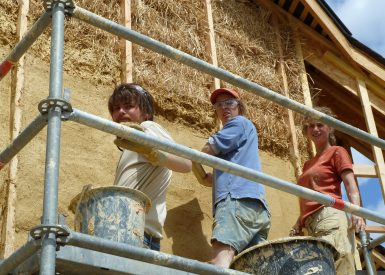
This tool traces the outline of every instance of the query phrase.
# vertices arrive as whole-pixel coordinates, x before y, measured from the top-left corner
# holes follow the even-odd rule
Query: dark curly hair
[[[139,85],[134,83],[123,83],[116,87],[113,92],[109,99],[108,104],[108,108],[111,116],[113,112],[113,107],[118,104],[124,102],[129,102],[133,104],[138,106],[141,112],[146,115],[146,120],[151,120],[152,122],[155,113],[154,108],[154,100],[152,96],[149,92]]]

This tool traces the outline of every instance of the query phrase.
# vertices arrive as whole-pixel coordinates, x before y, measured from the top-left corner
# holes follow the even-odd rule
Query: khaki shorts
[[[305,227],[309,235],[314,237],[318,237],[331,243],[341,255],[335,263],[337,275],[350,275],[355,274],[354,255],[354,230],[349,228],[349,220],[345,212],[329,207],[324,207],[310,216],[305,220]]]

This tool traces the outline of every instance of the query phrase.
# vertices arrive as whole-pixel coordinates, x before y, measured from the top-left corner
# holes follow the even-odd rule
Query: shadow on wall
[[[164,228],[167,237],[172,238],[173,243],[172,248],[173,254],[179,256],[202,261],[207,261],[211,259],[211,246],[203,232],[202,227],[203,227],[202,223],[204,216],[198,201],[195,197],[193,200],[172,209],[167,212],[167,217]]]

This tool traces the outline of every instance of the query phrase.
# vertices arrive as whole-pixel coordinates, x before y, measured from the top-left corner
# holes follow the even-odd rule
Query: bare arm
[[[162,165],[163,166],[173,171],[183,173],[189,173],[192,169],[192,164],[191,160],[180,157],[172,154],[167,153],[163,153],[166,155],[166,158]]]
[[[344,170],[341,175],[341,177],[344,183],[348,198],[351,203],[356,205],[361,206],[360,197],[359,191],[355,180],[354,175],[352,170]],[[352,214],[351,218],[352,226],[354,226],[356,232],[364,231],[366,226],[364,221],[363,218]]]
[[[206,143],[201,150],[203,152],[210,155],[215,155],[214,151],[209,143]]]

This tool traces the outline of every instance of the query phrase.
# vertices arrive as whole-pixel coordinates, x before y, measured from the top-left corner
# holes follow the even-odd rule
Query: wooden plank
[[[289,8],[288,12],[291,14],[293,14],[299,2],[299,0],[293,0]]]
[[[132,44],[131,42],[121,38],[120,40],[121,46],[121,81],[127,83],[133,83],[133,71],[132,48]],[[121,24],[126,27],[131,29],[131,0],[120,0],[121,16]]]
[[[208,35],[208,50],[210,54],[211,59],[211,63],[215,66],[218,66],[217,56],[215,38],[214,24],[213,20],[212,9],[211,0],[203,0],[206,8],[207,19]],[[218,78],[214,78],[214,89],[216,89],[220,88],[220,81]]]
[[[2,228],[4,250],[2,252],[3,257],[7,257],[13,253],[15,249],[15,237],[16,233],[15,230],[16,220],[15,213],[16,209],[17,189],[16,190],[18,167],[18,158],[16,155],[10,162],[9,167],[6,194],[7,192],[6,210],[3,227]],[[21,100],[24,89],[24,68],[25,58],[23,55],[16,66],[12,70],[11,95],[10,117],[11,121],[10,126],[10,141],[14,140],[19,135],[21,128],[22,111],[21,106]],[[27,31],[28,23],[27,15],[29,10],[29,0],[20,0],[19,3],[17,30],[17,37],[19,42]]]
[[[365,231],[368,233],[385,233],[385,226],[379,226],[367,225]]]
[[[355,61],[363,67],[372,74],[378,78],[382,81],[381,85],[385,85],[385,66],[373,60],[373,58],[368,57],[367,54],[362,53],[359,49],[355,48],[352,49],[353,56]]]
[[[367,77],[363,74],[356,70],[351,66],[338,57],[332,53],[330,52],[326,52],[323,57],[323,58],[331,63],[352,77],[364,80],[369,89],[373,91],[373,92],[384,100],[385,100],[385,88],[380,85],[373,80]]]
[[[354,174],[356,177],[373,178],[377,178],[377,174],[375,166],[373,165],[354,164],[353,166],[353,170]]]
[[[308,49],[307,50],[305,46],[305,52],[307,56],[306,61],[310,64],[329,77],[334,81],[343,87],[353,95],[358,96],[357,86],[355,79],[351,75],[346,72],[342,71],[341,68],[335,66],[334,63],[329,62],[328,60],[313,53],[310,53]],[[372,107],[381,114],[385,116],[385,101],[378,97],[372,90],[368,90],[369,97]]]
[[[278,5],[282,7],[283,7],[284,4],[286,0],[279,0]]]
[[[290,20],[290,24],[292,28],[294,35],[295,48],[296,52],[296,57],[297,61],[300,66],[300,73],[301,89],[303,93],[305,105],[309,107],[313,107],[313,103],[312,102],[310,89],[307,77],[306,67],[305,66],[300,36],[297,30],[293,25],[292,20]],[[308,150],[311,156],[315,156],[316,154],[316,149],[314,143],[310,141],[308,141]]]
[[[377,265],[385,269],[385,257],[377,251],[376,250],[372,250],[372,255],[376,264]]]
[[[290,150],[290,154],[295,171],[296,179],[300,176],[302,171],[301,166],[300,155],[298,147],[298,142],[295,125],[293,111],[287,108],[287,121],[289,128],[290,137],[292,146],[292,150]],[[272,16],[272,21],[276,38],[279,55],[279,69],[282,80],[284,95],[289,98],[290,97],[287,76],[284,64],[285,60],[284,59],[284,55],[283,51],[281,38],[279,30],[278,21],[277,17],[274,13]]]
[[[312,0],[303,0],[302,2],[311,12],[316,21],[319,23],[336,45],[341,51],[345,58],[354,66],[356,66],[355,60],[353,58],[353,54],[352,47],[347,39],[344,35],[339,29],[334,22],[324,10],[316,1]]]
[[[369,133],[377,137],[378,136],[376,127],[371,107],[365,83],[363,80],[357,79],[358,88],[364,115],[368,130]],[[381,187],[384,201],[385,201],[385,165],[383,156],[382,152],[380,148],[372,145],[372,148],[376,170]]]
[[[300,19],[297,18],[287,12],[287,11],[270,1],[260,0],[254,0],[257,4],[279,15],[279,19],[289,24],[291,22],[293,28],[297,28],[301,30],[301,35],[305,35],[306,37],[311,39],[320,47],[322,47],[336,54],[339,54],[339,51],[334,44],[316,31],[308,26],[303,21],[306,17],[309,11],[306,7],[302,13]]]
[[[306,5],[302,13],[299,18],[301,22],[302,21],[303,22],[309,13],[309,11],[306,7]]]
[[[362,266],[360,257],[358,249],[356,245],[353,247],[355,247],[354,252],[354,256],[355,266],[356,270],[362,270]]]

